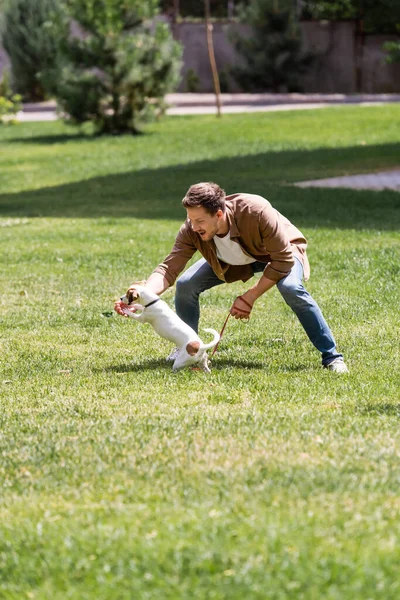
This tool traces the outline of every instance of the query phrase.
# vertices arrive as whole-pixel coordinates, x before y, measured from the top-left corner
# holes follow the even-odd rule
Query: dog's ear
[[[132,304],[134,302],[138,299],[139,295],[137,291],[134,287],[132,287],[128,289],[126,295],[128,300],[128,304]]]
[[[133,302],[139,298],[139,294],[136,289],[136,286],[145,287],[147,281],[143,280],[141,281],[136,281],[132,283],[127,292],[126,295],[129,300],[129,304]]]

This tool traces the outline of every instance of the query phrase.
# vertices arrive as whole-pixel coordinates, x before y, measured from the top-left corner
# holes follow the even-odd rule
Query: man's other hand
[[[252,308],[252,304],[251,304],[245,299],[242,296],[238,296],[235,300],[230,310],[230,314],[236,319],[249,319]]]

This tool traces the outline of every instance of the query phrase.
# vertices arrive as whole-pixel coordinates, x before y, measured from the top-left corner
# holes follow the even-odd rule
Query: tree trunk
[[[205,0],[205,19],[207,38],[207,42],[210,64],[212,72],[214,85],[214,89],[216,97],[217,116],[220,117],[221,115],[220,87],[218,72],[216,64],[214,51],[212,34],[213,26],[210,21],[210,9],[209,0]]]

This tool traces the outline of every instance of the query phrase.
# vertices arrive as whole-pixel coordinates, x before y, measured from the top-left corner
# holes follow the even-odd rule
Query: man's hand
[[[263,294],[274,286],[276,282],[268,279],[263,275],[256,284],[242,295],[236,298],[230,310],[230,314],[237,319],[246,319],[250,318],[250,314],[255,301]]]
[[[235,300],[230,310],[230,314],[236,319],[249,319],[250,315],[253,305],[247,299],[242,296],[238,296]]]
[[[114,307],[114,311],[118,313],[120,315],[125,317],[129,317],[126,313],[126,309],[130,310],[131,312],[135,312],[138,310],[133,307],[130,307],[126,304],[119,300],[120,301],[115,302]]]

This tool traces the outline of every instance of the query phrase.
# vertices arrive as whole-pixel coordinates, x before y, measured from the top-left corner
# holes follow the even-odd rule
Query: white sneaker
[[[343,358],[336,358],[331,362],[327,365],[324,365],[324,369],[325,368],[333,372],[340,373],[346,373],[350,372],[344,361]]]
[[[166,359],[166,361],[175,361],[179,353],[179,348],[175,347],[171,352]]]

